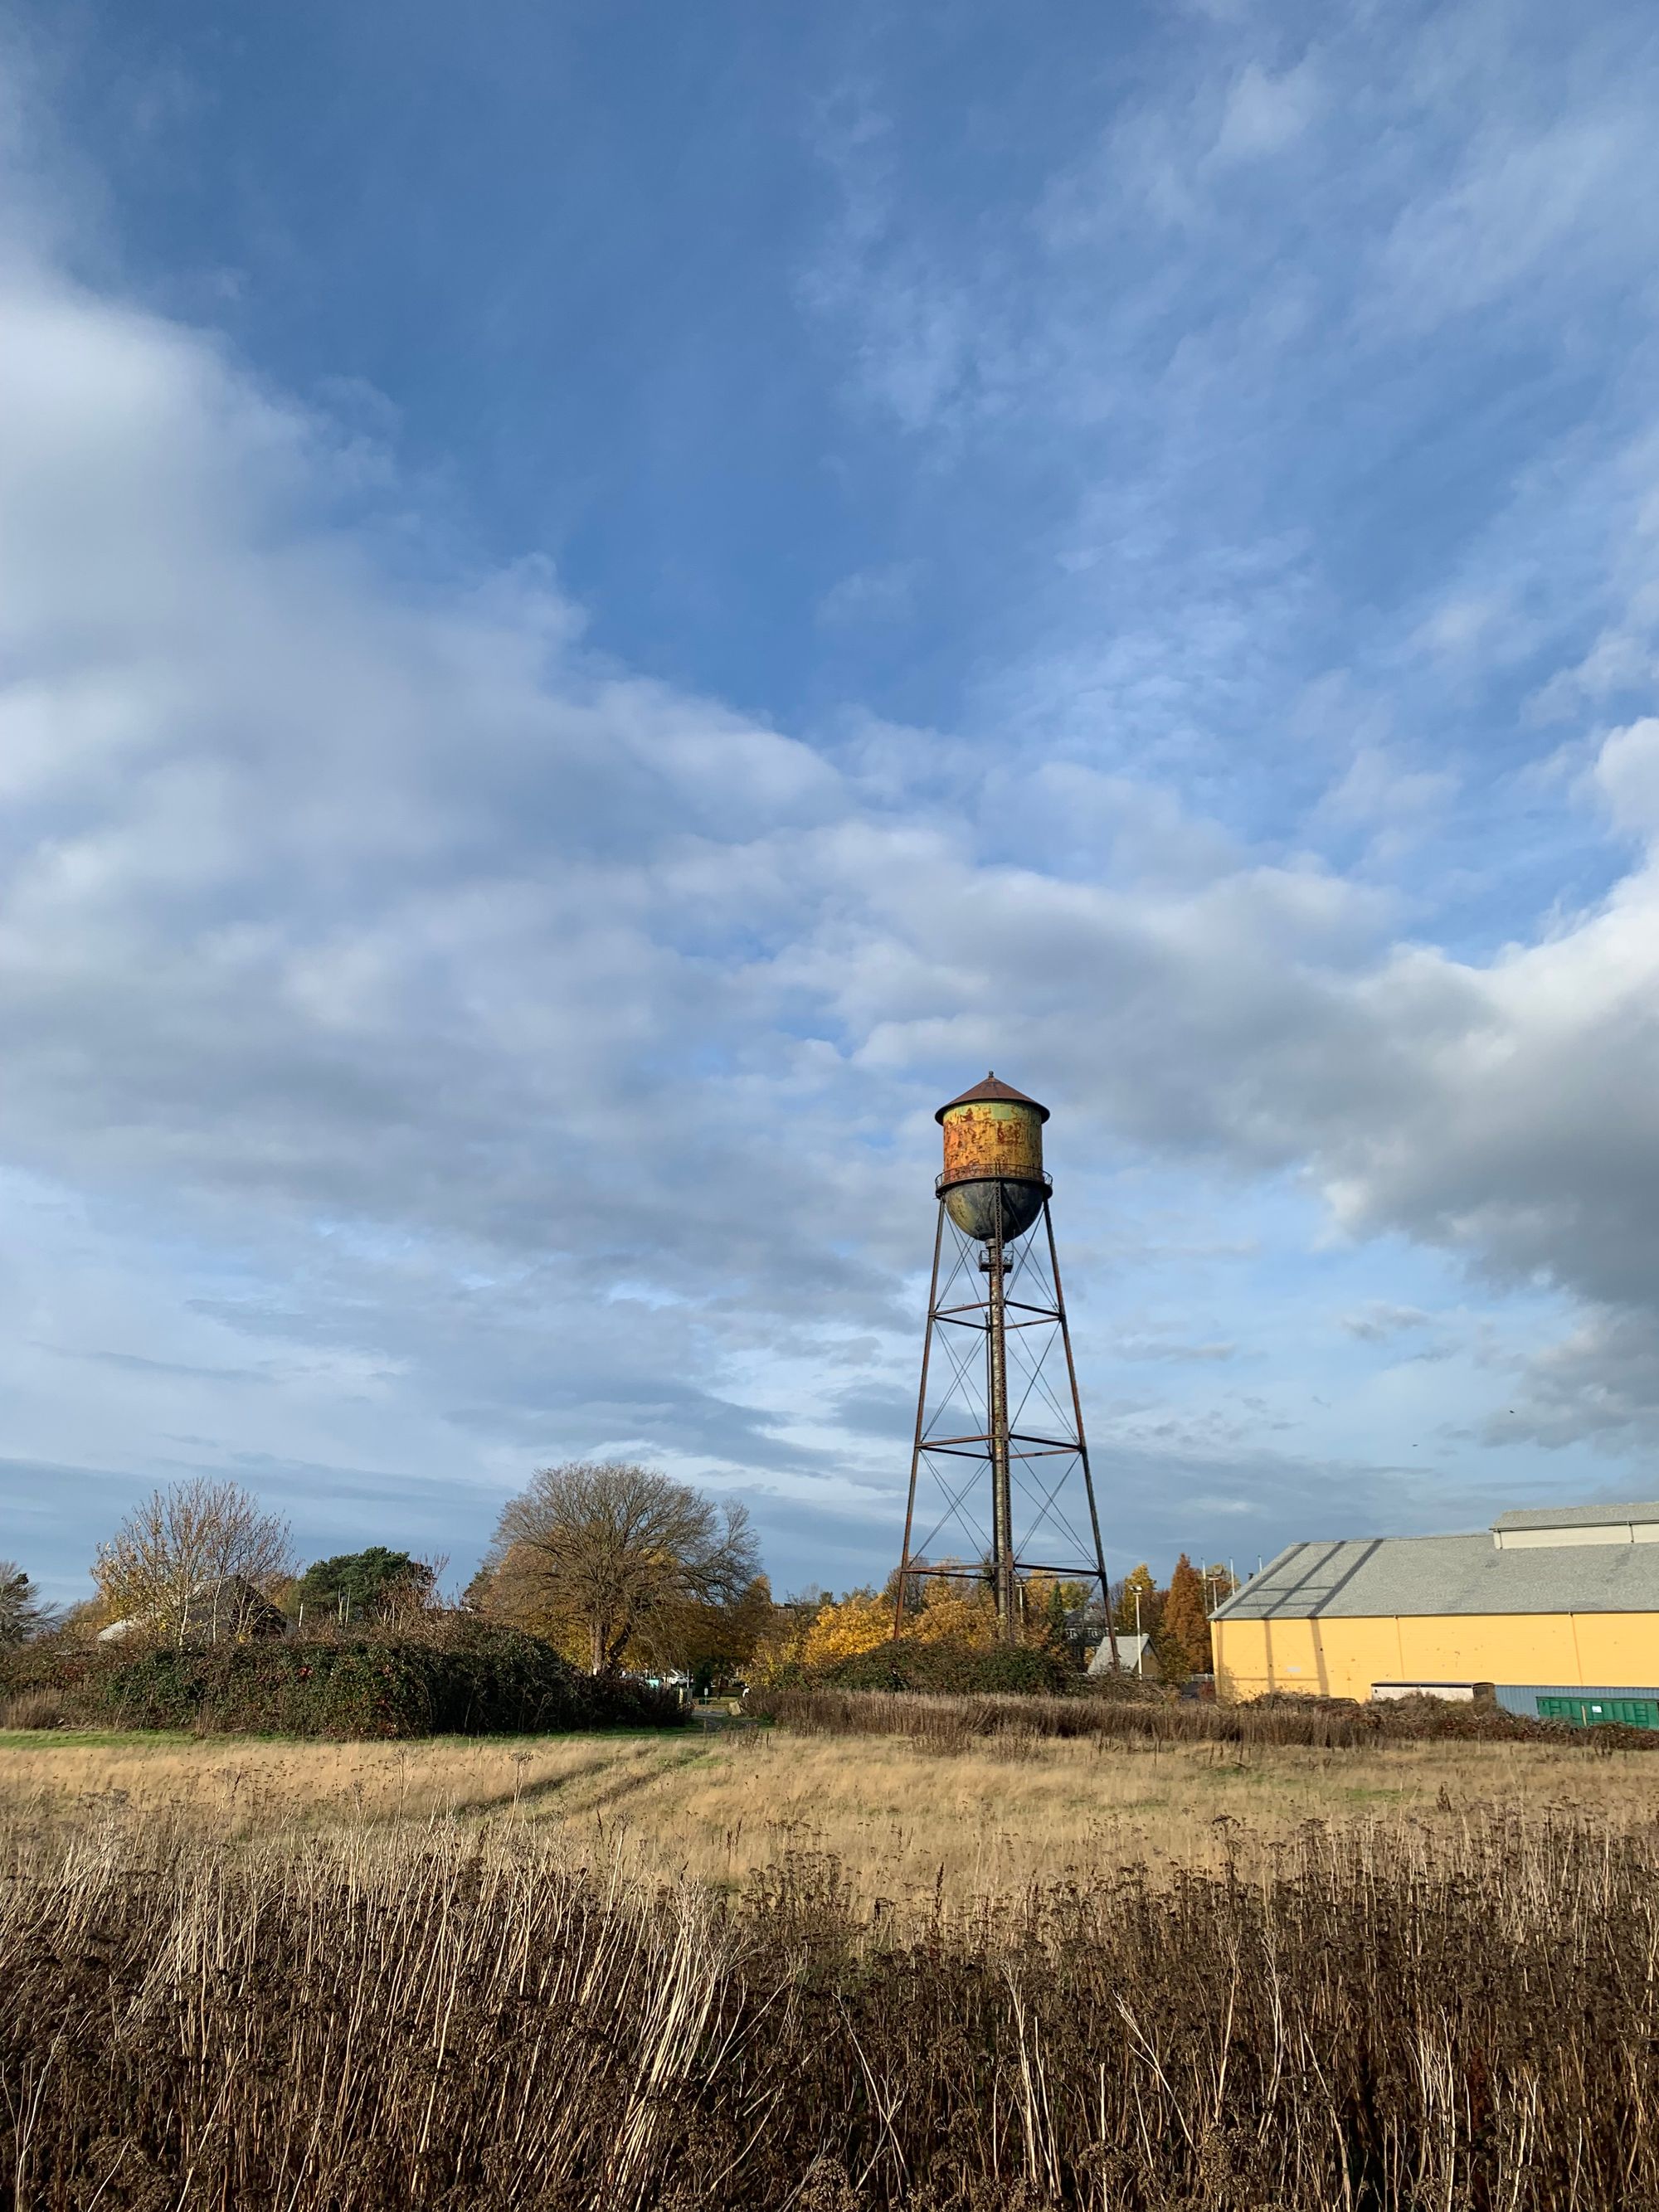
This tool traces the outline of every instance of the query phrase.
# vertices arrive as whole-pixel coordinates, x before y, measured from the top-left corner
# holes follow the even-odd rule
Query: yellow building
[[[1218,1695],[1233,1700],[1281,1691],[1363,1699],[1406,1686],[1468,1692],[1473,1685],[1492,1685],[1500,1705],[1528,1715],[1588,1721],[1610,1717],[1659,1726],[1659,1503],[1507,1512],[1480,1534],[1301,1542],[1287,1548],[1220,1607],[1211,1624]]]

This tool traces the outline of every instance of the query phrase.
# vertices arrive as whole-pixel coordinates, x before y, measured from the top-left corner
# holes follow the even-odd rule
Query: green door
[[[1659,1729],[1659,1699],[1613,1697],[1594,1698],[1540,1695],[1537,1699],[1537,1710],[1540,1719],[1565,1721],[1575,1725],[1591,1726],[1604,1723],[1617,1723],[1648,1729]]]

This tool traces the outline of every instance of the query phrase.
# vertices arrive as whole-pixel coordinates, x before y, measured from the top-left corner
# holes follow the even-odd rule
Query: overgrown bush
[[[1335,1747],[1361,1740],[1350,1721],[1319,1711],[1254,1715],[1246,1708],[1220,1708],[1163,1698],[1124,1698],[1024,1694],[920,1694],[826,1686],[751,1693],[748,1705],[758,1716],[810,1734],[905,1735],[939,1752],[965,1749],[978,1739],[1095,1738],[1130,1743],[1227,1741]]]
[[[817,1679],[826,1685],[850,1690],[951,1693],[1060,1694],[1079,1685],[1083,1679],[1067,1656],[1046,1647],[1026,1645],[980,1648],[957,1643],[902,1638],[838,1662],[820,1672]]]
[[[1091,1737],[1130,1743],[1207,1742],[1340,1749],[1390,1741],[1480,1740],[1591,1744],[1598,1750],[1659,1750],[1659,1733],[1615,1725],[1587,1729],[1425,1698],[1358,1705],[1291,1696],[1229,1706],[1151,1697],[920,1693],[836,1685],[751,1692],[748,1708],[757,1716],[808,1733],[903,1735],[941,1751],[965,1748],[977,1738]]]
[[[547,1733],[620,1726],[671,1726],[683,1720],[677,1699],[641,1684],[586,1677],[538,1638],[501,1626],[453,1616],[421,1630],[373,1635],[340,1635],[247,1644],[102,1647],[33,1645],[0,1662],[0,1694],[56,1694],[64,1721],[123,1729],[260,1733],[338,1739],[418,1737],[433,1734]]]
[[[96,1684],[116,1662],[112,1652],[88,1638],[61,1629],[22,1644],[0,1650],[0,1698],[14,1702],[40,1692],[58,1699],[64,1712],[72,1711],[96,1698]]]
[[[1547,1722],[1513,1713],[1500,1706],[1441,1699],[1427,1694],[1390,1699],[1346,1700],[1280,1692],[1231,1709],[1253,1713],[1265,1719],[1272,1714],[1320,1712],[1352,1725],[1358,1741],[1591,1741],[1601,1749],[1659,1749],[1659,1732],[1615,1723],[1601,1723],[1589,1729],[1564,1722]]]

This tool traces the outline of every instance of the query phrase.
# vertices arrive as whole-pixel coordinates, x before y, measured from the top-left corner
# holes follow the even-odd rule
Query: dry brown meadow
[[[215,1837],[313,1835],[434,1823],[523,1826],[560,1839],[580,1863],[611,1865],[653,1881],[689,1879],[730,1889],[795,1853],[833,1856],[863,1906],[935,1911],[1143,1864],[1156,1871],[1236,1863],[1262,1871],[1309,1823],[1371,1834],[1450,1835],[1488,1818],[1587,1817],[1623,1833],[1659,1820],[1659,1760],[1648,1754],[1595,1755],[1589,1746],[1409,1742],[1335,1750],[1214,1744],[1134,1745],[1052,1740],[991,1741],[945,1755],[900,1738],[818,1736],[748,1729],[703,1734],[332,1744],[234,1738],[83,1738],[57,1733],[0,1735],[0,1815],[60,1826],[118,1811],[180,1819]]]
[[[994,1739],[946,1752],[909,1739],[796,1735],[782,1729],[721,1735],[331,1745],[228,1739],[0,1737],[0,2202],[32,2212],[1632,2212],[1659,2202],[1659,1759],[1578,1743],[1389,1743],[1354,1747]]]

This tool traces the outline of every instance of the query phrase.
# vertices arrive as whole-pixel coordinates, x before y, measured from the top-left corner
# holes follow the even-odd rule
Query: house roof
[[[1115,1638],[1120,1672],[1134,1672],[1141,1659],[1156,1663],[1150,1634],[1119,1632]],[[1111,1670],[1111,1644],[1103,1637],[1088,1670],[1091,1675],[1109,1674]]]
[[[1020,1103],[1034,1108],[1044,1122],[1050,1117],[1049,1110],[1030,1097],[997,1079],[992,1072],[979,1084],[960,1094],[936,1111],[935,1120],[942,1122],[945,1114],[956,1107],[988,1101]]]
[[[1659,1543],[1498,1547],[1486,1533],[1472,1534],[1301,1542],[1287,1547],[1216,1611],[1218,1620],[1334,1618],[1573,1613],[1659,1612]]]
[[[1492,1525],[1496,1531],[1524,1530],[1607,1526],[1620,1527],[1634,1523],[1659,1522],[1659,1502],[1648,1501],[1510,1510],[1498,1516]]]

